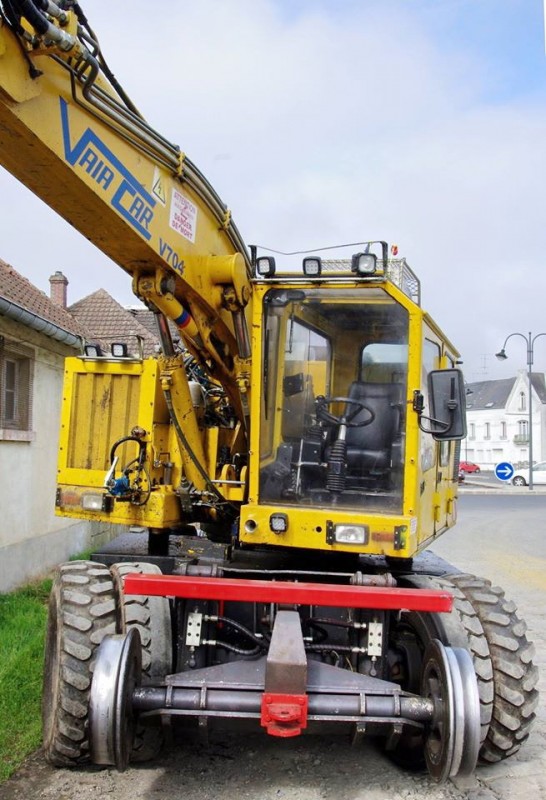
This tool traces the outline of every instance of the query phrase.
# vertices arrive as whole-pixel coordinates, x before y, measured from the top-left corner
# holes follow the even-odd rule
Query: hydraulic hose
[[[2,7],[3,13],[10,27],[19,35],[23,35],[24,30],[20,24],[20,15],[14,8],[11,0],[2,0]]]
[[[247,650],[235,646],[220,640],[215,640],[214,644],[236,654],[249,657],[256,656],[260,652],[260,648],[256,647],[251,650]]]
[[[132,441],[136,442],[139,446],[139,462],[141,461],[143,454],[143,450],[145,453],[146,445],[140,438],[134,436],[126,436],[114,442],[111,448],[110,453],[110,463],[114,461],[115,452],[120,445],[126,442]]]
[[[266,650],[268,649],[268,644],[256,636],[247,628],[238,622],[230,618],[218,615],[214,615],[211,621],[216,621],[221,622],[237,630],[251,640],[259,649]]]
[[[357,626],[352,622],[343,620],[339,620],[331,618],[323,618],[313,617],[308,619],[308,623],[313,626],[318,625],[329,625],[353,629],[357,627],[365,627],[360,624]]]
[[[50,24],[45,16],[34,4],[31,0],[14,0],[20,12],[35,29],[40,35],[45,35],[49,32]]]
[[[197,458],[188,440],[183,431],[176,414],[172,400],[172,396],[169,389],[164,389],[164,394],[169,414],[175,428],[177,435],[188,455],[190,457],[205,483],[210,492],[223,504],[229,507],[233,512],[238,513],[238,509],[232,504],[227,501],[212,482],[205,470]]]
[[[327,652],[350,653],[354,653],[354,649],[351,645],[325,644],[309,644],[305,643],[305,651],[320,652],[318,653]]]

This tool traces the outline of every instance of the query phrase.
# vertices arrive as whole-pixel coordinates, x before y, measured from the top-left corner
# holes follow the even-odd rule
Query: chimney
[[[67,291],[68,281],[61,271],[57,271],[49,278],[50,286],[50,298],[53,303],[61,308],[66,309],[67,305]]]

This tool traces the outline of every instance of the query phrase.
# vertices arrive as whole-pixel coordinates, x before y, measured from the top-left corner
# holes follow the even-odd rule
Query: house
[[[56,466],[64,358],[81,352],[82,341],[87,335],[85,327],[66,310],[67,280],[59,271],[50,278],[51,297],[40,291],[12,267],[0,260],[0,476],[0,506],[2,513],[0,524],[0,592],[5,592],[44,572],[70,556],[111,538],[114,530],[109,525],[62,519],[55,516]]]
[[[468,436],[462,443],[461,458],[478,463],[484,469],[493,469],[496,464],[507,461],[515,465],[529,461],[529,386],[528,373],[521,369],[514,378],[484,381],[467,384],[467,414]],[[532,380],[533,462],[546,460],[546,386],[544,373],[532,373]]]
[[[155,323],[153,313],[144,307],[127,309],[122,306],[103,289],[100,289],[71,305],[68,310],[72,318],[87,331],[88,342],[98,345],[103,353],[109,353],[112,343],[123,343],[127,345],[129,352],[146,357],[156,353],[159,343],[158,335],[154,328]]]

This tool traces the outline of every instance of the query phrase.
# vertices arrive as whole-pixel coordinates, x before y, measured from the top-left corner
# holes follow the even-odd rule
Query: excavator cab
[[[262,407],[260,438],[260,501],[402,512],[403,448],[407,386],[409,316],[407,310],[380,288],[366,289],[363,298],[350,289],[311,288],[294,290],[272,289],[264,296],[265,355],[264,360],[264,401]]]
[[[372,274],[358,275],[349,262],[333,274],[323,271],[312,280],[277,274],[255,285],[253,364],[261,363],[260,391],[253,380],[255,402],[252,415],[249,500],[241,509],[240,539],[246,543],[347,551],[411,558],[437,533],[454,523],[458,440],[465,435],[462,374],[455,368],[456,352],[419,306],[419,283],[406,262],[381,259]]]

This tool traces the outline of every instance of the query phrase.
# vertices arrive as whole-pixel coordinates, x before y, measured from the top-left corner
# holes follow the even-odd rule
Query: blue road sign
[[[495,475],[499,480],[504,481],[509,481],[514,474],[515,470],[513,466],[510,462],[501,462],[495,466]]]

